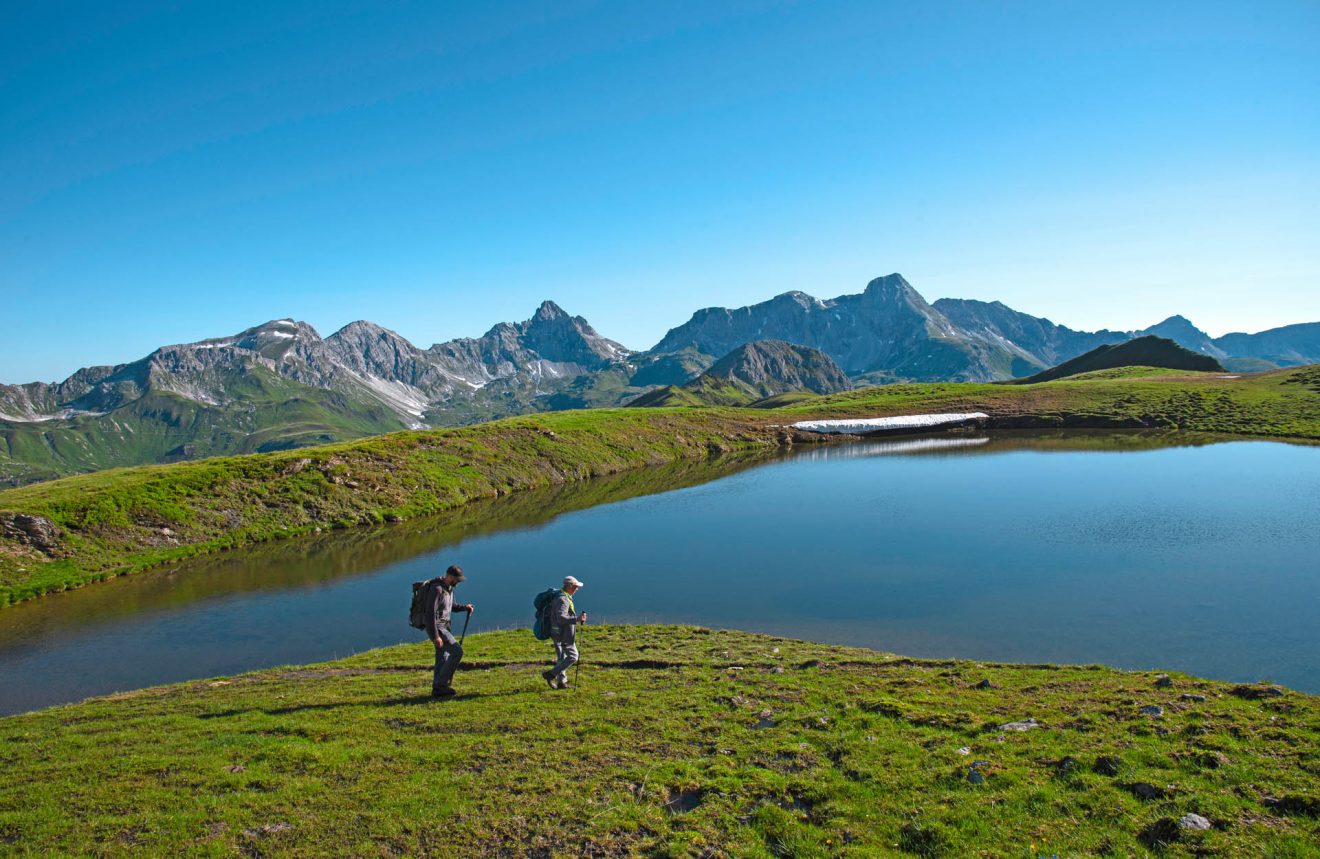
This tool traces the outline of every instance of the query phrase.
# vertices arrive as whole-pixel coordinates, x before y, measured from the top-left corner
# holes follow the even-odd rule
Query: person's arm
[[[439,606],[440,588],[436,585],[430,585],[430,593],[427,601],[426,628],[429,638],[438,646],[442,647],[443,643],[438,633],[437,615]]]
[[[570,626],[578,623],[578,618],[570,613],[569,608],[569,599],[563,595],[556,597],[555,608],[555,615],[560,626]]]

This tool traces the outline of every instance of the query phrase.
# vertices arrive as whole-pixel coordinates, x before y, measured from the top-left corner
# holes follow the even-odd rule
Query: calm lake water
[[[871,647],[910,655],[1172,669],[1232,681],[1267,679],[1313,693],[1320,687],[1320,448],[1263,442],[1186,444],[1187,436],[1124,433],[1000,434],[874,442],[804,451],[769,461],[728,460],[655,469],[578,486],[481,502],[445,518],[286,542],[89,587],[0,611],[0,714],[149,685],[343,656],[368,648],[423,638],[405,623],[410,583],[459,562],[470,575],[458,597],[479,605],[471,630],[529,625],[531,596],[570,573],[587,582],[576,602],[599,622],[684,622]]]

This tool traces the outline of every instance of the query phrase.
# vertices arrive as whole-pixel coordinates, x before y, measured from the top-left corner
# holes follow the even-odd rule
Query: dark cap
[[[446,575],[452,576],[458,580],[461,581],[465,580],[465,576],[461,568],[456,565],[452,565],[446,570]]]

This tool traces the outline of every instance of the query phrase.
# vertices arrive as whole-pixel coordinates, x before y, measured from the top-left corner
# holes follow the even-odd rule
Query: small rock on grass
[[[1264,685],[1250,685],[1245,684],[1236,686],[1230,690],[1229,694],[1248,700],[1260,700],[1270,698],[1280,697],[1285,694],[1284,690],[1276,686]]]
[[[1131,790],[1134,795],[1143,800],[1154,800],[1163,798],[1166,794],[1166,791],[1150,783],[1140,782],[1132,785]]]
[[[1079,767],[1079,762],[1077,758],[1073,756],[1065,756],[1055,766],[1056,773],[1060,775],[1066,775],[1075,771]]]
[[[1181,700],[1190,702],[1203,703],[1207,701],[1207,696],[1199,694],[1185,693],[1180,696]]]
[[[1139,708],[1139,712],[1144,715],[1148,715],[1158,717],[1162,717],[1164,713],[1163,707],[1156,705],[1146,705]]]
[[[974,767],[969,769],[967,777],[968,782],[974,785],[980,785],[985,783],[985,777]]]
[[[1034,718],[1028,718],[1028,719],[1006,723],[999,726],[999,730],[1004,731],[1016,731],[1021,732],[1039,728],[1043,726]]]
[[[1159,688],[1170,688],[1173,686],[1173,682],[1170,676],[1166,674],[1160,674],[1155,679],[1155,686]]]
[[[1188,830],[1205,831],[1211,828],[1210,822],[1205,818],[1194,813],[1187,813],[1178,822],[1181,829]]]
[[[984,690],[998,688],[991,683],[988,679],[982,679],[979,683],[975,684],[973,688]]]

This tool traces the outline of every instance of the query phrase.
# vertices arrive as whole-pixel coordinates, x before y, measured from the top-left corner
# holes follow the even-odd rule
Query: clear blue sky
[[[85,365],[135,360],[159,345],[224,335],[276,317],[306,319],[324,335],[359,317],[393,328],[420,346],[527,317],[547,297],[629,346],[646,349],[700,306],[748,304],[794,288],[824,297],[859,291],[870,277],[900,271],[926,296],[993,299],[1076,328],[1139,328],[1179,311],[1214,334],[1320,319],[1320,2],[816,2],[272,3],[42,3],[7,3],[0,42],[0,382],[54,381]]]

